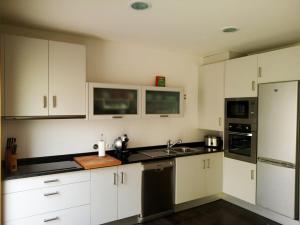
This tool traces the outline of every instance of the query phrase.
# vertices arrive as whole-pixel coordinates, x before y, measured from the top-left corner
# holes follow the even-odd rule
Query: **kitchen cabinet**
[[[176,158],[176,170],[175,193],[175,204],[178,204],[198,199],[204,197],[217,194],[222,191],[222,161],[223,153],[212,153],[214,154],[197,155],[193,156],[189,156]]]
[[[226,61],[225,66],[225,98],[231,98],[252,97],[257,97],[257,76],[258,72],[257,65],[257,55],[245,56],[247,57],[238,58]]]
[[[95,169],[91,171],[91,224],[96,225],[106,223],[120,219],[140,214],[141,208],[141,172],[142,168],[140,162],[135,164],[131,164],[114,167]]]
[[[254,204],[256,203],[256,164],[249,163],[241,161],[228,158],[224,158],[223,165],[223,192],[227,194],[245,201]]]
[[[5,90],[5,116],[48,116],[48,103],[47,105],[48,97],[48,40],[44,40],[10,35],[5,35],[4,44],[5,53],[4,58]]]
[[[77,172],[73,172],[42,176],[9,180],[4,182],[4,189],[2,197],[4,204],[3,210],[4,225],[11,224],[44,224],[44,220],[59,221],[58,224],[67,224],[67,221],[72,221],[74,212],[82,209],[77,207],[82,207],[86,208],[80,214],[89,221],[90,213],[89,214],[90,202],[90,171],[79,171]],[[72,212],[67,210],[73,208]]]
[[[183,89],[181,88],[156,87],[142,87],[142,115],[144,118],[167,117],[182,117],[184,108],[183,102],[184,100],[183,94]]]
[[[86,114],[85,94],[86,92],[86,57],[85,46],[81,45],[54,41],[49,41],[49,115],[73,115],[73,116]]]
[[[111,84],[99,83],[89,83],[89,119],[125,118],[138,118],[140,115],[140,86],[124,85]]]
[[[199,127],[200,129],[220,131],[224,131],[224,75],[225,63],[223,62],[201,66],[200,70],[199,79],[198,109],[199,117]]]
[[[85,47],[81,45],[17,36],[11,35],[5,35],[4,42],[4,52],[5,99],[5,110],[4,115],[7,117],[62,116],[84,116],[86,107],[85,102],[86,63],[86,58]]]
[[[258,55],[258,66],[259,70],[258,79],[258,83],[265,83],[283,81],[300,80],[300,46],[295,46],[291,47],[272,51],[264,53]]]

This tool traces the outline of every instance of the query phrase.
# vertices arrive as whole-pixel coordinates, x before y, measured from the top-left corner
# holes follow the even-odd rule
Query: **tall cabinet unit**
[[[300,80],[300,46],[293,46],[295,47],[283,48],[285,49],[276,50],[264,53],[258,55],[258,62],[259,70],[258,79],[258,83],[265,83],[283,81]]]
[[[201,66],[200,70],[199,81],[198,109],[199,115],[199,128],[202,129],[219,131],[223,131],[224,127],[224,71],[225,63],[223,62]]]
[[[91,225],[97,225],[137,215],[141,214],[141,178],[142,168],[140,163],[131,164],[106,168],[102,168],[91,170]]]
[[[225,98],[231,98],[252,97],[257,97],[257,77],[258,73],[257,64],[257,55],[253,55],[226,61],[225,68]]]
[[[85,116],[85,93],[86,71],[86,58],[85,47],[82,45],[31,38],[11,35],[5,35],[4,42],[4,52],[5,100],[5,109],[4,116],[9,117],[60,116]]]

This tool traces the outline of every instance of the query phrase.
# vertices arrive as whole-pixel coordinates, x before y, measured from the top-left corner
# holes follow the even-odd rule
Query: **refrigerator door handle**
[[[296,165],[294,163],[278,160],[261,157],[258,157],[258,161],[264,163],[282,167],[294,169],[296,168]]]

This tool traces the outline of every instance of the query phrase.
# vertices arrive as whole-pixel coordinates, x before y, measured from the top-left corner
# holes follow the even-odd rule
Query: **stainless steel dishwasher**
[[[142,182],[142,212],[138,222],[141,222],[153,219],[164,215],[172,213],[174,208],[174,172],[175,164],[174,160],[163,160],[153,162],[143,163]]]

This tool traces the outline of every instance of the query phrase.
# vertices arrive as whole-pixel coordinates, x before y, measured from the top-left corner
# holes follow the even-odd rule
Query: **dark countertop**
[[[87,153],[75,154],[55,156],[42,157],[22,159],[18,160],[18,171],[12,173],[8,173],[4,167],[3,172],[3,180],[9,180],[30,177],[46,175],[68,172],[83,170],[83,168],[72,159],[78,156],[97,155],[97,152],[89,152]],[[184,143],[177,146],[190,147],[196,150],[188,154],[166,155],[153,158],[144,154],[140,153],[140,151],[146,152],[147,151],[151,152],[160,149],[166,148],[166,146],[151,146],[147,147],[135,148],[128,149],[130,153],[125,157],[120,156],[117,151],[113,150],[107,151],[107,155],[108,154],[117,158],[121,160],[123,164],[127,164],[141,162],[148,162],[157,160],[168,159],[192,155],[207,154],[224,151],[220,149],[205,148],[203,142],[196,142],[192,143]]]

